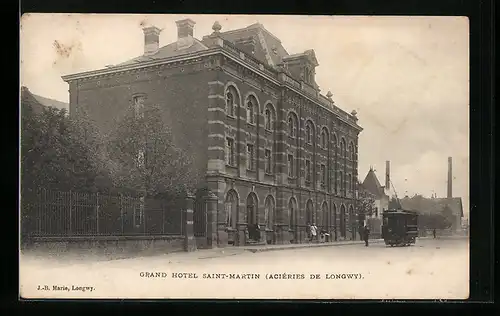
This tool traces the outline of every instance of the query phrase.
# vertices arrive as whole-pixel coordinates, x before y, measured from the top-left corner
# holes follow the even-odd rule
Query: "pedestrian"
[[[436,239],[436,230],[434,227],[433,232],[433,239]]]
[[[368,243],[370,231],[368,227],[366,226],[364,226],[363,231],[363,235],[365,243],[365,246],[368,247],[369,243]]]
[[[316,223],[313,223],[310,228],[311,234],[311,239],[313,242],[317,240],[317,228],[315,224]]]
[[[359,234],[360,240],[363,240],[364,226],[365,225],[359,225]]]

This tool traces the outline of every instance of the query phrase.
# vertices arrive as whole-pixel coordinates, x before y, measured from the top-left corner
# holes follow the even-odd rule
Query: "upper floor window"
[[[332,146],[334,153],[335,158],[337,156],[338,148],[337,149],[338,145],[338,141],[337,138],[335,134],[333,134],[333,144]]]
[[[346,144],[344,139],[342,138],[340,145],[340,156],[343,158],[347,157],[346,156]]]
[[[313,128],[313,124],[310,122],[312,121],[307,121],[306,124],[305,129],[306,137],[306,141],[308,144],[312,144],[313,143],[314,133]]]
[[[311,162],[310,160],[306,160],[305,163],[305,180],[308,182],[312,181],[311,180]]]
[[[355,155],[353,154],[355,154],[354,151],[354,146],[352,142],[350,142],[349,147],[349,154],[348,152],[349,158],[350,160],[354,160]]]
[[[232,89],[228,89],[228,90],[226,93],[226,111],[227,115],[231,116],[235,116],[235,104],[234,100],[235,100],[233,91],[230,90]]]
[[[295,172],[294,171],[294,156],[290,154],[289,153],[287,160],[288,166],[287,164],[288,170],[288,176],[290,177],[294,177]]]
[[[252,124],[256,124],[257,104],[257,102],[254,96],[249,96],[246,103],[246,119],[248,123]]]
[[[274,130],[274,112],[273,108],[269,105],[268,104],[265,110],[265,129],[270,130]]]
[[[234,140],[231,138],[227,138],[226,141],[226,164],[230,166],[234,166],[235,164],[235,151]]]
[[[271,151],[270,149],[266,149],[265,152],[265,173],[270,174],[272,173],[272,158]]]
[[[321,166],[321,183],[324,187],[325,186],[327,178],[326,166],[323,163]]]
[[[145,156],[144,149],[143,151],[142,149],[138,151],[137,156],[137,166],[140,168],[144,168],[145,164]]]
[[[289,136],[294,138],[297,136],[298,122],[296,115],[293,113],[291,113],[288,118],[288,124],[289,132]]]
[[[254,146],[251,144],[247,144],[247,170],[254,170]]]
[[[134,114],[135,118],[138,119],[144,118],[144,105],[145,97],[142,95],[138,95],[140,96],[134,96],[133,100]]]
[[[322,148],[327,149],[328,147],[328,133],[326,129],[327,128],[323,128],[321,135],[321,144]]]

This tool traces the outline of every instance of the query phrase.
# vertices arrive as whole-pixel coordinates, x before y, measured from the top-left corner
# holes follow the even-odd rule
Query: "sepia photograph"
[[[469,19],[462,16],[361,16],[141,14],[79,14],[25,13],[20,19],[19,260],[19,297],[23,299],[373,299],[468,299],[469,293]]]

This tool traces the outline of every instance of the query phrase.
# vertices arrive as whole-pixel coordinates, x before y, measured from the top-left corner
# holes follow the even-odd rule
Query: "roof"
[[[208,49],[202,42],[195,38],[193,38],[193,42],[191,46],[181,49],[177,49],[177,42],[174,42],[160,48],[155,54],[147,55],[142,55],[134,58],[125,62],[115,65],[116,66],[120,66],[136,64],[147,61],[158,59],[163,59],[168,57],[172,57],[189,53],[191,53]]]
[[[409,214],[414,215],[418,215],[418,212],[409,210],[399,209],[397,210],[387,210],[383,211],[383,214],[388,215],[407,215]]]
[[[385,196],[384,188],[381,185],[373,169],[371,167],[362,183],[362,187],[366,190],[374,195],[378,198]]]
[[[234,44],[237,40],[247,38],[254,38],[256,44],[255,47],[254,57],[265,64],[269,66],[273,67],[282,62],[282,58],[289,55],[278,38],[268,31],[258,22],[247,27],[239,29],[219,33],[220,37]],[[193,37],[193,43],[190,47],[178,50],[176,41],[160,48],[155,54],[138,56],[134,58],[113,66],[120,66],[136,64],[147,61],[166,58],[209,49],[203,42]]]
[[[64,109],[69,110],[69,104],[64,102],[53,99],[48,98],[37,95],[31,92],[27,87],[23,86],[21,89],[21,98],[22,102],[26,102],[30,103],[33,109],[36,113],[40,113],[43,111],[43,107],[51,107],[59,109]]]
[[[401,206],[405,209],[409,209],[414,210],[420,213],[439,213],[447,206],[449,207],[454,215],[458,215],[463,218],[463,209],[462,200],[460,197],[444,198],[427,198],[417,195],[413,197],[406,197],[400,200]]]
[[[271,33],[265,29],[263,25],[258,22],[247,27],[220,33],[220,37],[234,44],[238,39],[253,37],[256,41],[254,57],[269,66],[273,67],[281,63],[283,58],[284,57],[289,55],[279,39]]]

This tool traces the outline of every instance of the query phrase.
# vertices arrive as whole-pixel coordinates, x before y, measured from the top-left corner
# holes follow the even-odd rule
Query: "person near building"
[[[434,227],[433,232],[433,238],[436,239],[436,230]]]
[[[368,247],[369,243],[368,243],[370,231],[368,227],[369,226],[364,226],[363,231],[363,235],[365,243],[365,246]]]
[[[313,242],[317,241],[317,226],[313,223],[310,228],[311,235],[311,239]]]

